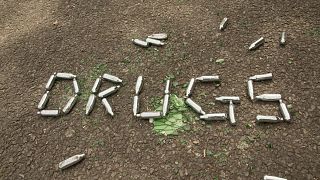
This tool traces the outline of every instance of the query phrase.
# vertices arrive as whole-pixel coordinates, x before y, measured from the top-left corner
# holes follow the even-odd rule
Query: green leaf
[[[172,118],[177,119],[182,119],[183,115],[182,117],[182,114],[174,114],[173,113]]]
[[[163,121],[157,120],[155,122],[154,120],[154,125],[157,126],[161,126],[165,124]]]
[[[186,125],[182,128],[186,131],[190,131],[191,130],[191,126],[190,125]]]
[[[178,135],[178,132],[175,130],[169,130],[162,133],[165,135]]]
[[[179,131],[180,132],[184,131],[185,130],[190,130],[190,126],[184,122],[187,122],[190,118],[191,120],[191,114],[187,111],[188,109],[186,104],[185,103],[183,98],[180,98],[173,94],[171,95],[170,96],[170,110],[167,115],[166,117],[161,117],[163,118],[155,119],[153,122],[154,126],[153,130],[157,133],[165,135],[177,135]],[[162,110],[162,105],[158,105],[159,106],[155,108],[158,110]]]
[[[176,81],[175,81],[172,83],[173,87],[176,87],[180,84]]]
[[[165,79],[168,80],[175,79],[175,75],[171,74],[170,74],[168,75],[167,75]]]
[[[165,130],[167,126],[168,125],[158,125],[153,128],[156,130]]]
[[[210,150],[206,150],[206,155],[209,156],[213,156],[215,154]]]
[[[162,105],[158,107],[157,106],[156,111],[162,111],[162,107],[163,109]]]

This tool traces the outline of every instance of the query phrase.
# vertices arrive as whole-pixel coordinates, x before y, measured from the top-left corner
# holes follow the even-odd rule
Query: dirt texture
[[[45,0],[39,1],[5,0],[0,3],[0,179],[263,179],[264,174],[293,179],[320,179],[320,105],[319,101],[320,91],[320,0],[259,0],[255,1],[245,0],[141,0],[97,0],[93,1],[81,0]],[[232,126],[226,122],[206,124],[198,120],[191,124],[191,130],[171,137],[154,134],[151,123],[132,117],[132,101],[136,78],[140,75],[144,76],[145,83],[141,98],[142,111],[153,110],[150,104],[152,97],[162,97],[165,77],[173,74],[178,85],[172,88],[172,92],[182,97],[185,93],[184,85],[193,77],[218,74],[223,79],[219,87],[206,84],[197,85],[192,98],[201,105],[206,112],[227,112],[228,105],[214,102],[214,97],[224,95],[235,95],[241,97],[241,104],[236,105],[237,126]],[[82,94],[80,100],[69,115],[56,118],[45,118],[37,115],[37,105],[44,92],[47,79],[55,72],[69,72],[77,75]],[[272,82],[254,82],[255,95],[266,93],[280,93],[285,103],[290,107],[293,123],[265,124],[255,124],[256,114],[271,115],[279,115],[278,104],[253,102],[248,99],[246,82],[249,76],[272,72],[274,77]],[[114,119],[107,114],[99,100],[91,115],[85,116],[85,105],[95,78],[104,73],[110,73],[122,78],[124,83],[119,92],[108,99],[115,113]],[[72,81],[58,81],[53,89],[48,109],[63,107],[72,93]],[[132,44],[131,39],[136,38],[144,39],[150,33],[168,32],[169,36],[164,47],[140,48]],[[59,162],[73,155],[81,153],[87,154],[85,160],[75,166],[63,171],[58,170]],[[247,51],[250,44],[262,36],[266,39],[266,43],[255,51]],[[283,47],[278,46],[281,31],[287,31],[287,45]],[[218,30],[219,24],[224,17],[229,17],[229,24],[223,33]],[[216,59],[225,59],[223,64],[216,63]],[[102,89],[110,87],[111,83],[104,83]]]

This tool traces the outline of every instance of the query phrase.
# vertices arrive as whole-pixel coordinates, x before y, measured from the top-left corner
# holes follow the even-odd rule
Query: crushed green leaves
[[[156,118],[153,122],[154,126],[153,130],[157,133],[165,135],[176,135],[179,133],[178,132],[190,130],[190,127],[187,122],[191,119],[192,119],[192,115],[188,112],[188,108],[186,104],[185,103],[183,98],[180,98],[173,94],[171,95],[170,96],[170,104],[169,102],[170,108],[168,114],[164,117],[157,119]],[[162,111],[162,105],[160,105],[155,109],[158,111]]]

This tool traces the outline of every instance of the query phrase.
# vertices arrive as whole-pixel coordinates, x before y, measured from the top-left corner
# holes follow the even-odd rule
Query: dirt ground
[[[0,179],[262,179],[264,175],[271,175],[293,179],[320,179],[320,102],[320,66],[319,61],[320,47],[320,0],[314,0],[268,0],[227,0],[223,1],[213,0],[117,0],[105,1],[47,0],[37,1],[8,0],[0,2],[0,113]],[[232,126],[227,122],[207,124],[197,120],[191,126],[191,130],[172,137],[157,135],[152,130],[152,125],[147,121],[134,118],[132,114],[132,100],[136,78],[140,75],[144,76],[145,82],[142,96],[142,110],[152,110],[150,103],[152,97],[162,97],[165,76],[172,75],[179,84],[171,90],[181,97],[186,93],[182,86],[194,76],[218,74],[223,79],[220,87],[202,85],[196,87],[193,98],[208,112],[227,112],[227,106],[219,103],[213,105],[214,97],[222,95],[236,95],[241,97],[241,104],[236,106],[237,126]],[[80,101],[69,115],[58,118],[47,118],[38,116],[36,107],[44,91],[47,80],[53,72],[69,72],[77,75],[82,93]],[[246,81],[250,75],[272,72],[274,76],[273,82],[254,83],[256,94],[269,93],[281,93],[286,104],[292,106],[291,113],[294,121],[290,123],[268,124],[262,125],[254,123],[256,114],[275,115],[279,114],[277,103],[252,103],[247,96]],[[108,116],[99,102],[90,116],[85,116],[84,106],[95,78],[104,73],[109,73],[121,77],[125,82],[120,91],[109,99],[115,113],[114,119]],[[164,47],[139,48],[131,43],[132,38],[145,38],[150,33],[166,32],[170,35]],[[48,108],[62,107],[71,93],[71,82],[59,81],[53,88],[53,96],[49,103]],[[78,153],[86,153],[86,159],[72,168],[62,171],[58,170],[58,162]],[[266,43],[256,51],[248,51],[249,45],[261,36],[265,37]],[[224,33],[217,30],[218,26],[224,17],[228,17],[230,21]],[[287,45],[279,48],[279,36],[281,31],[287,31]],[[224,64],[216,64],[216,59],[225,59]],[[111,84],[104,84],[105,89]]]

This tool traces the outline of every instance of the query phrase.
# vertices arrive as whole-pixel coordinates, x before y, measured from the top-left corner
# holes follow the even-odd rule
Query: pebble
[[[76,131],[70,128],[68,128],[65,133],[65,135],[68,139],[69,138],[73,136],[74,136],[75,132]]]
[[[116,172],[112,172],[111,175],[111,177],[115,177],[117,173]]]
[[[195,140],[194,139],[193,144],[198,145],[200,143],[199,140]]]
[[[310,180],[314,179],[312,174],[308,174],[307,177],[308,180],[310,179]]]
[[[36,136],[32,134],[29,134],[31,138],[31,139],[33,142],[36,138]]]
[[[226,173],[225,172],[221,170],[220,172],[220,176],[223,178],[227,177],[226,176]]]
[[[314,111],[316,107],[314,106],[316,105],[311,105],[311,106],[308,111],[310,112]]]
[[[34,152],[30,151],[29,152],[27,155],[27,157],[31,157],[33,153]]]
[[[179,171],[180,178],[181,177],[185,176],[184,175],[184,172],[181,168]]]

